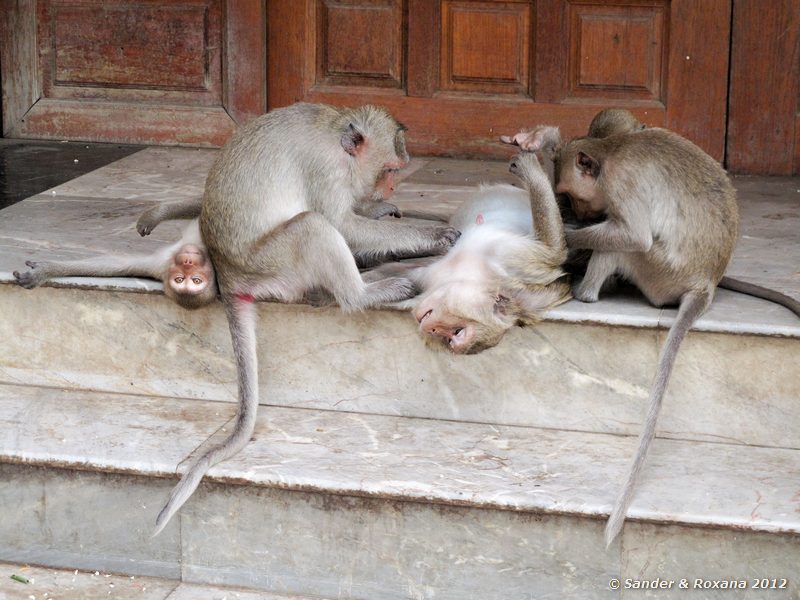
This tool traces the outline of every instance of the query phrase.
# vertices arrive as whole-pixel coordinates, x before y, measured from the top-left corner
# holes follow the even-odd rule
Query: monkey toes
[[[509,171],[524,180],[529,179],[530,174],[541,169],[538,159],[534,153],[525,152],[515,155],[511,160],[509,164]]]
[[[17,284],[26,289],[31,289],[39,285],[40,281],[33,271],[31,270],[20,273],[19,271],[13,271],[13,275]],[[32,269],[37,265],[31,261],[27,261],[26,264]]]

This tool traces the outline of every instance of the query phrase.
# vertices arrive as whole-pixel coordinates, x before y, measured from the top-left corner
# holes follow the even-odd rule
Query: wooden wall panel
[[[53,64],[52,81],[56,84],[73,84],[99,87],[108,86],[201,90],[218,83],[218,78],[209,75],[207,55],[220,56],[208,51],[216,44],[219,49],[219,14],[210,29],[206,27],[210,5],[134,5],[118,3],[78,6],[59,2],[53,6],[49,53]],[[206,38],[210,32],[217,34],[213,40]],[[213,61],[218,71],[219,59]]]
[[[184,0],[164,6],[154,0],[142,0],[134,5],[129,2],[99,2],[95,0],[49,0],[38,4],[39,47],[44,96],[51,99],[101,99],[121,101],[145,100],[149,102],[217,106],[222,105],[222,3],[218,0]]]
[[[515,2],[473,2],[454,0],[443,0],[441,7],[441,74],[440,89],[450,91],[469,91],[483,93],[505,93],[528,94],[530,75],[530,25],[532,17],[531,4]]]
[[[597,4],[569,4],[570,45],[568,74],[569,78],[568,92],[570,97],[580,97],[642,99],[662,101],[662,89],[666,80],[665,58],[668,38],[667,26],[669,21],[667,1],[651,6],[628,6]]]
[[[138,0],[134,2],[127,0],[14,0],[15,12],[25,12],[22,22],[35,25],[35,29],[18,27],[7,30],[13,47],[35,48],[33,59],[20,68],[27,80],[33,77],[40,92],[25,109],[8,115],[12,124],[3,127],[8,136],[154,144],[222,145],[239,124],[265,111],[266,104],[265,10],[263,0]],[[1,72],[3,91],[14,90],[13,68]]]
[[[728,73],[731,37],[730,32],[731,0],[703,0],[701,4],[694,0],[672,0],[670,36],[673,41],[670,45],[668,64],[669,86],[666,122],[662,125],[673,130],[693,141],[718,161],[723,161],[725,156],[725,141],[727,122],[727,103]]]
[[[16,137],[20,135],[19,128],[24,116],[41,96],[41,80],[39,75],[36,24],[35,0],[18,0],[5,4],[0,11],[0,74],[2,78],[2,136]]]
[[[728,167],[732,172],[784,175],[800,173],[800,0],[774,0],[767,2],[756,0],[737,0],[734,5],[733,20],[733,33],[727,149]]]
[[[316,16],[317,28],[317,64],[316,83],[326,85],[363,85],[402,88],[405,70],[404,51],[406,44],[404,22],[404,4],[402,0],[318,0]]]

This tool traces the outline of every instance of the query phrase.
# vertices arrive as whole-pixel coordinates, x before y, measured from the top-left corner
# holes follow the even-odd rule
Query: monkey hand
[[[31,269],[21,273],[17,271],[12,271],[17,284],[26,289],[32,289],[38,286],[46,280],[47,276],[43,268],[45,263],[38,263],[34,261],[26,261],[26,265]]]
[[[449,226],[435,226],[431,228],[433,235],[434,244],[433,245],[434,251],[438,251],[443,254],[445,253],[454,245],[461,235],[461,232],[454,228]]]
[[[374,219],[379,219],[385,216],[392,216],[396,218],[402,217],[402,212],[397,206],[391,203],[380,201],[375,204],[364,216]]]
[[[535,152],[545,149],[554,149],[561,142],[560,131],[558,127],[541,125],[530,131],[522,131],[512,136],[501,136],[500,140],[505,143],[518,146],[524,151]]]

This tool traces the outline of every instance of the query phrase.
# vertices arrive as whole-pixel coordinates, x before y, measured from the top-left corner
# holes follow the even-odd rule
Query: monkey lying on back
[[[403,272],[414,281],[421,291],[419,296],[396,305],[411,310],[427,343],[460,354],[476,353],[496,345],[510,327],[537,323],[545,311],[570,299],[569,286],[561,265],[566,256],[563,230],[551,183],[534,154],[525,153],[512,158],[510,171],[519,176],[528,192],[505,184],[483,186],[476,197],[463,203],[448,222],[463,233],[456,244],[444,257],[422,267],[414,262],[387,265],[376,270],[387,272]]]
[[[606,541],[609,545],[620,531],[652,438],[663,397],[680,344],[696,319],[706,310],[730,260],[737,237],[738,215],[735,191],[722,167],[694,144],[672,132],[657,128],[641,130],[634,116],[618,110],[612,119],[602,112],[594,120],[611,124],[606,127],[589,127],[593,137],[578,138],[563,145],[557,127],[543,127],[502,140],[553,156],[555,166],[556,192],[567,197],[576,216],[582,220],[606,219],[566,233],[568,248],[592,250],[584,279],[572,290],[576,298],[586,302],[595,302],[606,279],[618,274],[635,284],[655,307],[679,303],[679,311],[662,351],[650,397],[650,405],[633,463],[606,526]]]
[[[265,114],[247,124],[226,143],[208,174],[200,220],[201,231],[215,267],[223,304],[226,310],[237,367],[239,406],[232,434],[195,459],[172,492],[156,521],[156,535],[190,496],[209,467],[237,453],[248,442],[254,430],[258,396],[254,301],[259,298],[293,302],[316,287],[329,292],[344,310],[355,310],[403,300],[414,294],[413,284],[405,278],[391,277],[369,282],[362,280],[353,255],[368,259],[378,256],[441,254],[457,240],[458,231],[442,225],[419,227],[397,221],[371,220],[354,212],[361,199],[384,200],[393,190],[396,172],[408,162],[404,129],[386,110],[377,107],[341,108],[310,104],[297,104]]]
[[[200,235],[198,218],[200,211],[200,199],[160,204],[142,214],[137,223],[137,231],[143,236],[149,235],[157,224],[165,220],[194,218],[186,227],[179,241],[149,254],[121,255],[117,254],[70,261],[25,261],[30,270],[23,272],[14,271],[13,275],[20,286],[31,289],[52,278],[71,276],[128,277],[143,277],[161,280],[167,296],[181,306],[188,309],[195,309],[213,302],[217,295],[214,269]]]

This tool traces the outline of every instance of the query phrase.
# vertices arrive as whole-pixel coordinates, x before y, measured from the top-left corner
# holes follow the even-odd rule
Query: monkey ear
[[[494,312],[499,313],[505,315],[509,308],[511,303],[510,298],[502,293],[496,293],[494,300]]]
[[[580,150],[576,158],[576,164],[583,174],[589,175],[595,179],[600,174],[600,163]]]
[[[364,142],[364,135],[358,131],[354,125],[350,123],[341,138],[341,144],[345,151],[352,156],[356,156],[360,148]]]

